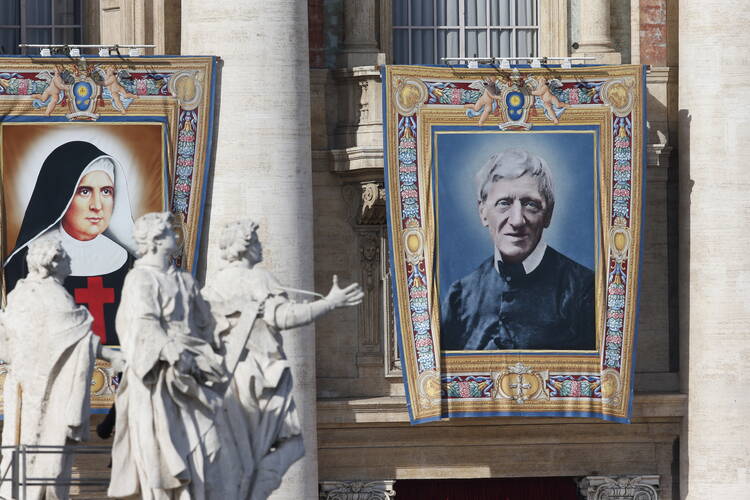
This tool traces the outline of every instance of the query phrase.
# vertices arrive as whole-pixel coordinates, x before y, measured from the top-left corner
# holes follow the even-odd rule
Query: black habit
[[[551,247],[547,247],[541,263],[527,275],[521,264],[496,263],[494,256],[487,259],[473,272],[452,284],[442,304],[441,338],[442,350],[500,350],[513,349],[536,350],[592,350],[596,348],[594,305],[595,301],[594,272],[563,255]]]

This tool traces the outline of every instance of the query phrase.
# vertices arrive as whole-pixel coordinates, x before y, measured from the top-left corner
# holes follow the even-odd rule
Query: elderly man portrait
[[[554,249],[545,242],[544,232],[552,220],[555,201],[551,170],[541,157],[521,149],[509,149],[491,156],[477,174],[477,199],[480,219],[493,241],[492,254],[468,275],[452,283],[441,304],[441,347],[446,350],[593,350],[596,346],[594,305],[595,301],[594,272]]]

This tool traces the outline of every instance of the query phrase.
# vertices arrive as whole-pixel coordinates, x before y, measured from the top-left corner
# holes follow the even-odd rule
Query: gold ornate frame
[[[48,58],[0,57],[0,134],[5,125],[18,122],[51,123],[61,126],[70,123],[119,123],[123,125],[158,122],[162,124],[166,149],[163,181],[166,187],[163,209],[171,210],[180,221],[184,245],[178,263],[187,270],[194,271],[198,258],[207,177],[211,162],[217,58],[213,57],[147,57],[130,59],[118,57],[83,57],[76,59],[61,56]],[[105,362],[97,362],[92,381],[92,407],[104,409],[111,406],[118,381]],[[0,352],[0,389],[6,371]],[[5,219],[0,219],[0,229],[5,235]],[[45,100],[45,96],[52,97],[54,106]],[[106,80],[108,75],[115,75],[115,80]]]
[[[517,69],[512,70],[390,66],[383,73],[386,158],[386,179],[393,282],[405,384],[412,422],[424,422],[446,417],[503,415],[596,417],[617,421],[629,421],[633,382],[633,356],[636,332],[643,178],[644,74],[641,66]],[[560,105],[559,125],[588,125],[598,130],[597,227],[596,278],[597,352],[509,351],[440,352],[440,316],[435,244],[437,232],[435,182],[432,171],[434,126],[449,125],[476,128],[478,119],[468,117],[463,108],[483,97],[481,80],[492,82],[498,95],[502,94],[496,114],[485,117],[483,134],[491,126],[499,133],[517,133],[542,126],[555,128],[552,117],[543,107],[542,97],[531,95],[542,84],[559,84],[553,94]],[[504,96],[516,92],[521,103],[516,114]]]

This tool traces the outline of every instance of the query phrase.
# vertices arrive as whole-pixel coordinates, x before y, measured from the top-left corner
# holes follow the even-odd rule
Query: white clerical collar
[[[70,257],[71,261],[71,276],[96,276],[111,273],[121,268],[127,260],[128,254],[124,248],[102,234],[91,240],[85,241],[78,240],[69,235],[60,224],[59,229],[60,239],[62,246]]]
[[[543,259],[547,246],[546,242],[542,238],[534,249],[522,262],[525,274],[529,274],[537,268]],[[495,246],[495,263],[504,261],[500,252]],[[494,268],[499,272],[497,263]]]

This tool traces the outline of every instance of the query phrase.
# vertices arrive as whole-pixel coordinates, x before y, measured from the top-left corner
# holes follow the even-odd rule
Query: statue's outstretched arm
[[[332,288],[325,298],[314,302],[301,304],[292,302],[285,299],[275,304],[273,298],[266,303],[265,319],[281,329],[293,328],[310,323],[324,314],[337,308],[353,306],[361,303],[364,294],[360,286],[356,282],[342,289],[338,285],[338,278],[334,274]]]

